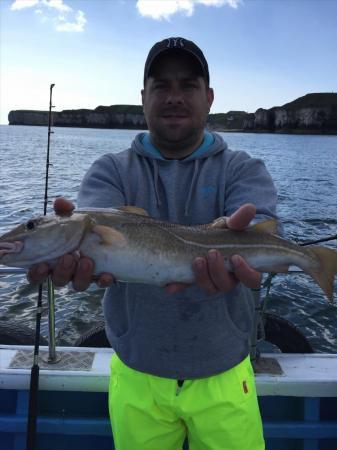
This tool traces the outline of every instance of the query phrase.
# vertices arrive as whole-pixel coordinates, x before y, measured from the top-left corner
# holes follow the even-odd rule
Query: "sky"
[[[181,36],[194,41],[203,51],[209,63],[211,85],[216,93],[211,113],[227,112],[233,110],[253,112],[260,108],[279,106],[311,92],[337,92],[337,0],[0,0],[0,124],[7,124],[8,111],[18,109],[49,110],[49,85],[54,82],[53,103],[57,112],[65,109],[94,108],[100,105],[127,104],[141,104],[140,91],[142,87],[144,63],[149,50],[154,43],[168,37]]]

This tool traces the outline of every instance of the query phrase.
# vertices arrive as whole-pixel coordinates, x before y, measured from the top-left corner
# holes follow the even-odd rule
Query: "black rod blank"
[[[38,401],[39,387],[39,364],[38,364],[40,340],[42,309],[42,299],[43,285],[39,284],[38,297],[36,311],[36,321],[35,338],[33,363],[31,371],[29,395],[28,416],[27,426],[26,447],[27,450],[36,450],[37,432]],[[52,107],[52,90],[55,84],[50,84],[49,116],[48,125],[48,138],[45,177],[44,209],[44,216],[47,212],[48,196],[48,186],[49,168],[50,164],[49,160],[50,136],[52,133],[51,128],[52,120],[51,122],[52,113],[51,115]]]

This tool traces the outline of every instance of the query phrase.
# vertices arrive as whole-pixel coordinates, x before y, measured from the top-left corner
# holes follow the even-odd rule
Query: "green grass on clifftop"
[[[96,113],[97,112],[108,112],[112,114],[143,114],[143,107],[140,105],[112,105],[110,106],[99,106],[95,108]]]
[[[305,108],[316,107],[337,107],[337,93],[311,93],[306,95],[284,105],[280,108],[293,109]]]

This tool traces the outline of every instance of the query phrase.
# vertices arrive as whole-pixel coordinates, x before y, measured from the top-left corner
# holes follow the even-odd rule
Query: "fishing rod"
[[[36,313],[36,324],[34,349],[33,364],[31,370],[28,412],[27,431],[26,450],[36,450],[36,439],[37,425],[38,403],[39,375],[39,352],[41,327],[42,305],[42,300],[43,284],[39,285]],[[50,87],[49,113],[48,126],[48,138],[46,163],[45,178],[44,209],[44,216],[47,212],[48,196],[48,185],[50,161],[49,162],[50,146],[50,136],[53,132],[51,130],[52,120],[52,90],[55,84],[51,84]],[[48,298],[53,288],[50,280],[48,277]]]
[[[49,356],[47,362],[50,363],[56,363],[58,360],[56,355],[55,344],[55,313],[54,292],[54,288],[50,277],[48,277],[47,282],[48,302],[49,344]],[[48,130],[47,153],[46,159],[45,182],[44,209],[44,216],[47,213],[48,195],[49,167],[52,166],[49,159],[50,151],[50,136],[54,133],[51,129],[52,123],[52,108],[55,108],[52,104],[52,90],[55,84],[51,84],[50,87],[49,116],[48,114]]]
[[[331,241],[333,240],[337,240],[337,234],[332,236],[331,236],[312,241],[306,241],[302,243],[297,244],[301,246],[306,246],[320,243],[325,242]]]

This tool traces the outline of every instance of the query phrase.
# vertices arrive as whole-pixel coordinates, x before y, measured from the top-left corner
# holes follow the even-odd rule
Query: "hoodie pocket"
[[[139,312],[140,305],[139,299],[136,299],[130,296],[126,296],[124,291],[121,288],[117,287],[117,289],[109,289],[105,295],[103,305],[107,335],[114,348],[118,342],[119,343],[133,335],[138,324]]]
[[[226,302],[234,300],[221,293],[208,297],[200,296],[200,299],[186,299],[181,301],[180,304],[176,304],[177,310],[175,325],[172,322],[172,327],[175,331],[174,338],[176,349],[181,355],[190,361],[194,360],[197,366],[200,362],[200,358],[210,361],[218,361],[220,356],[229,351],[231,355],[238,351],[244,346],[247,339],[247,333],[239,329],[235,324],[229,314]]]
[[[250,335],[252,329],[254,313],[254,305],[252,296],[250,294],[249,290],[240,285],[238,285],[231,293],[227,294],[224,300],[224,306],[226,309],[226,314],[228,322],[232,330],[235,335],[242,338]]]

